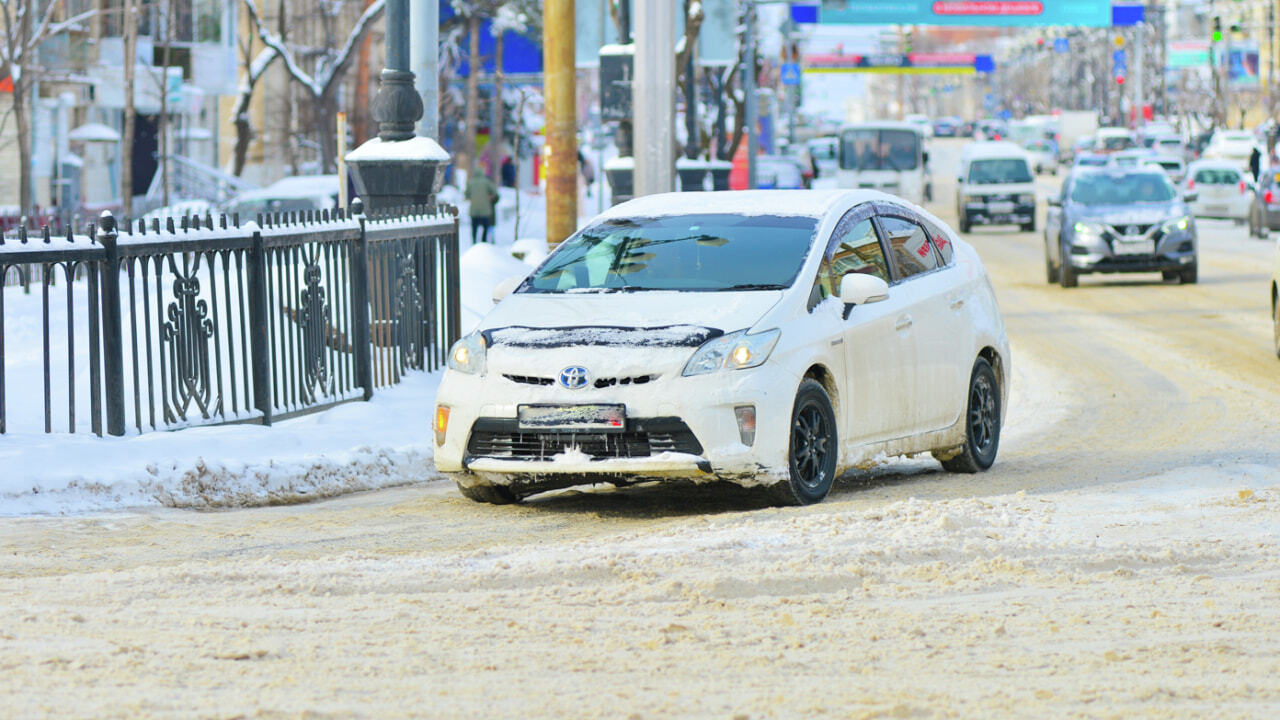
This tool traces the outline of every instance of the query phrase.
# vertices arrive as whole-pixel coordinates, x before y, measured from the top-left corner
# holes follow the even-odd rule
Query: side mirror
[[[923,151],[922,154],[922,162],[927,164],[929,161],[930,155],[928,151]]]
[[[492,301],[496,304],[512,293],[524,280],[526,276],[522,275],[516,275],[507,278],[494,287],[492,294]]]
[[[1183,193],[1183,200],[1186,202],[1195,202],[1198,198],[1198,191],[1190,190]]]
[[[888,300],[889,286],[883,279],[876,276],[855,272],[849,272],[842,277],[840,288],[840,301],[846,305],[858,305]]]

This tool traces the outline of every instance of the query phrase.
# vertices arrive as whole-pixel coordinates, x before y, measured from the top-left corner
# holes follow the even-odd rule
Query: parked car
[[[1260,174],[1259,182],[1253,190],[1248,220],[1250,235],[1257,238],[1267,237],[1272,230],[1280,230],[1280,173],[1271,167]]]
[[[962,154],[957,179],[956,211],[961,232],[968,233],[973,224],[1018,224],[1024,232],[1035,231],[1036,211],[1036,186],[1031,170],[1031,159],[1023,149],[1010,142],[998,141],[994,142],[979,142],[968,144]]]
[[[1035,139],[1025,142],[1024,147],[1031,159],[1035,173],[1040,174],[1046,173],[1053,174],[1057,173],[1059,161],[1058,149],[1056,143],[1047,139]]]
[[[265,187],[245,192],[232,199],[224,209],[227,214],[237,213],[243,218],[252,218],[258,213],[303,211],[337,208],[339,195],[339,176],[335,174],[287,177]]]
[[[1008,341],[989,281],[977,253],[938,219],[893,196],[872,190],[657,194],[613,206],[563,243],[530,275],[505,282],[493,293],[498,305],[450,350],[437,397],[434,422],[435,466],[454,477],[462,494],[478,502],[509,503],[541,490],[598,482],[622,485],[662,478],[716,479],[769,488],[778,503],[801,504],[821,501],[844,469],[871,457],[932,451],[948,471],[977,472],[995,461],[1008,387]]]
[[[959,117],[951,116],[941,118],[934,122],[934,137],[956,137],[963,123]]]
[[[1190,207],[1164,173],[1152,168],[1109,168],[1079,169],[1071,174],[1059,195],[1050,199],[1045,231],[1046,277],[1049,283],[1059,282],[1064,288],[1075,287],[1081,274],[1160,271],[1166,280],[1178,279],[1183,283],[1195,283],[1197,279],[1197,231]],[[1185,200],[1195,200],[1194,193]]]
[[[1187,170],[1185,184],[1187,190],[1197,193],[1197,199],[1189,204],[1195,217],[1231,219],[1242,225],[1249,217],[1254,200],[1253,183],[1240,168],[1230,161],[1203,159],[1192,162]]]

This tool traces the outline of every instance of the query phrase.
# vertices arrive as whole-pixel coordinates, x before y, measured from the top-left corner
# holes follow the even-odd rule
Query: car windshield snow
[[[1175,198],[1174,188],[1164,174],[1155,172],[1135,172],[1121,174],[1095,173],[1083,174],[1075,181],[1071,196],[1071,201],[1084,205],[1119,205],[1135,203],[1169,202]]]
[[[969,182],[975,184],[1024,183],[1033,181],[1027,162],[1023,159],[1013,158],[1002,158],[998,159],[976,160],[970,165]]]
[[[692,214],[646,218],[614,218],[597,223],[572,236],[521,286],[518,292],[543,293],[641,291],[720,291],[782,289],[790,286],[801,268],[813,238],[817,220],[811,217],[745,216],[722,214]]]

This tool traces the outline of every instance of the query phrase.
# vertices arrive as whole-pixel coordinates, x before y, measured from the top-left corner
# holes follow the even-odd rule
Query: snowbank
[[[0,515],[74,512],[154,505],[201,508],[262,505],[305,501],[349,492],[404,484],[434,478],[429,419],[440,374],[411,373],[398,386],[379,391],[370,402],[354,402],[266,427],[247,424],[192,428],[174,432],[156,432],[124,438],[100,438],[90,435],[19,433],[0,436]]]

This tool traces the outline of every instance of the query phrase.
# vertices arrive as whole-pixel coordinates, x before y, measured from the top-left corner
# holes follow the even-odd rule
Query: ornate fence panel
[[[0,242],[0,289],[9,281],[23,285],[0,291],[0,432],[39,431],[37,407],[43,407],[43,431],[84,431],[84,416],[95,433],[121,434],[229,422],[266,423],[351,400],[371,398],[374,388],[397,383],[407,369],[436,369],[459,331],[457,218],[451,207],[410,208],[376,219],[338,212],[277,214],[242,223],[237,218],[187,217],[178,222],[126,223],[119,229],[107,214],[84,236],[13,238]]]

